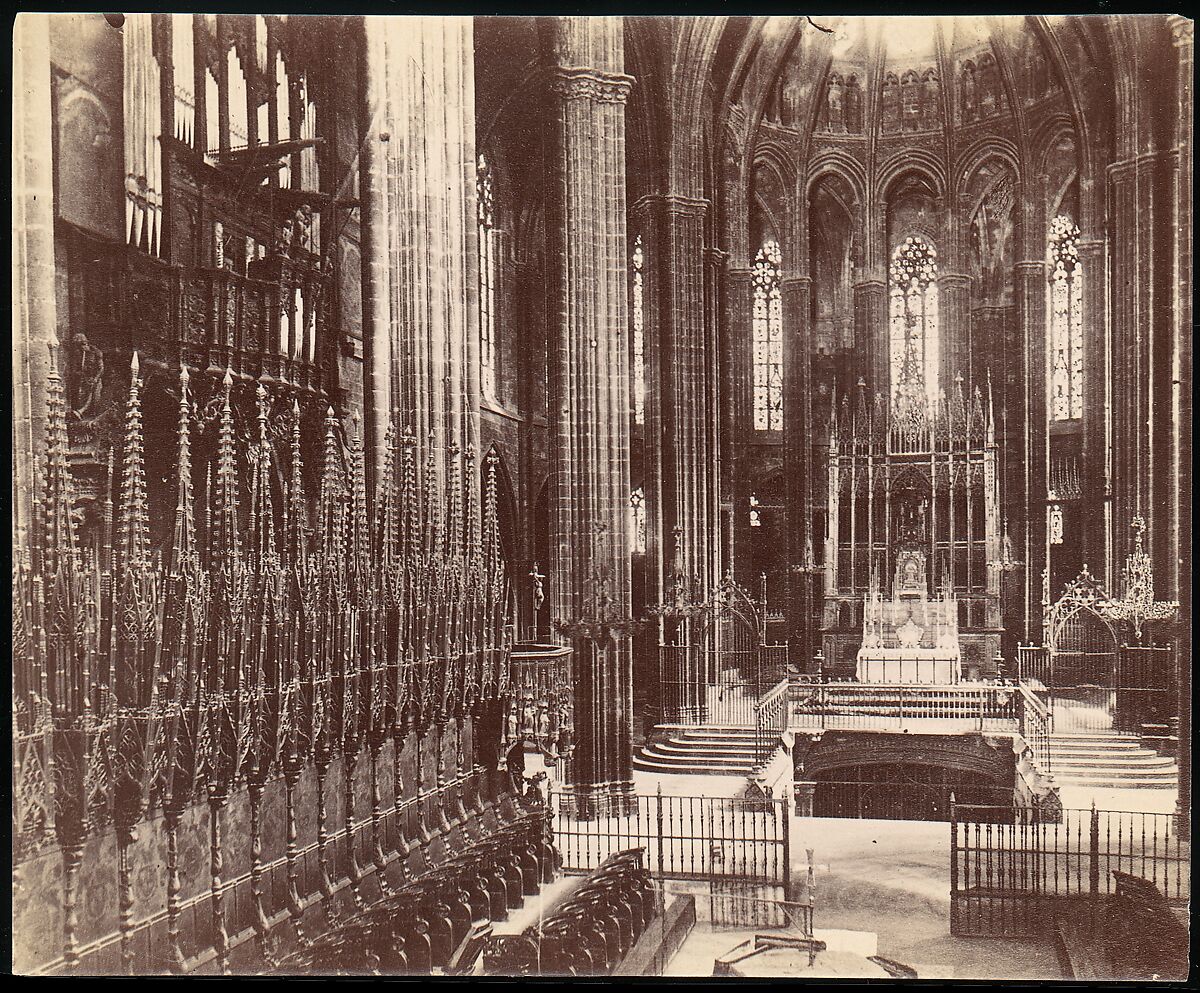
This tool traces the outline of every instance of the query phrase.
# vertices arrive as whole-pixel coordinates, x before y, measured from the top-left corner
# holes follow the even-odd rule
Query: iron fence
[[[960,936],[1019,936],[1045,933],[1059,915],[1093,912],[1116,891],[1115,871],[1147,879],[1171,902],[1185,904],[1190,896],[1190,842],[1176,814],[1072,809],[1050,811],[1033,807],[954,805],[951,810],[951,933]]]
[[[731,879],[784,886],[788,878],[790,860],[787,797],[739,798],[638,794],[606,811],[587,810],[569,790],[551,793],[555,842],[567,872],[585,872],[596,868],[612,853],[635,847],[645,848],[649,869],[658,878],[695,879]]]

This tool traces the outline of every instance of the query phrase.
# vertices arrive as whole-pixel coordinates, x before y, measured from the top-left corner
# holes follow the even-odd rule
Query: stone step
[[[1051,739],[1049,743],[1051,750],[1065,754],[1076,753],[1122,755],[1130,754],[1146,750],[1138,742],[1117,742],[1113,743],[1093,742],[1067,742]]]
[[[1050,735],[1051,742],[1066,742],[1071,743],[1087,741],[1092,741],[1109,743],[1130,742],[1136,743],[1141,740],[1137,735],[1123,732],[1087,731],[1077,732],[1055,732]]]
[[[1152,751],[1147,750],[1140,752],[1116,755],[1100,753],[1096,754],[1064,753],[1051,749],[1049,753],[1052,763],[1064,765],[1118,767],[1116,768],[1149,766],[1174,767],[1174,762],[1169,758],[1163,757]]]
[[[1068,775],[1062,774],[1055,768],[1054,775],[1059,785],[1096,787],[1112,789],[1177,789],[1177,777],[1167,777],[1154,779],[1125,777]]]
[[[755,747],[755,743],[751,741],[739,741],[733,742],[713,740],[681,740],[670,738],[666,739],[654,739],[646,743],[645,747],[655,747],[676,753],[712,753],[736,755],[753,754]]]
[[[643,755],[634,756],[632,765],[635,769],[673,774],[691,773],[698,774],[749,776],[753,771],[753,765],[740,763],[719,763],[708,760],[685,761],[674,758],[663,760],[651,755]]]
[[[1056,778],[1075,775],[1088,776],[1106,776],[1114,779],[1127,778],[1177,778],[1178,770],[1173,766],[1137,766],[1071,765],[1057,763],[1052,760],[1049,767]]]

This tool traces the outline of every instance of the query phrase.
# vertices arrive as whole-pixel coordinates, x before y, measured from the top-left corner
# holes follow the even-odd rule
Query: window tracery
[[[647,533],[644,487],[639,486],[632,491],[630,498],[630,515],[629,520],[631,549],[635,553],[645,553]]]
[[[644,274],[645,256],[642,238],[639,234],[635,239],[631,259],[632,277],[631,302],[632,322],[632,390],[634,423],[640,425],[645,423],[645,370],[644,347]]]
[[[922,397],[936,398],[938,389],[938,361],[939,323],[936,250],[919,237],[910,236],[894,250],[890,271],[890,367],[893,396],[910,395],[914,398]]]
[[[1076,419],[1083,415],[1083,350],[1082,295],[1083,274],[1078,255],[1079,230],[1069,216],[1059,215],[1052,220],[1049,241],[1050,282],[1050,374],[1051,418],[1055,420]]]
[[[756,255],[753,276],[753,410],[754,430],[781,430],[783,426],[782,368],[782,307],[780,287],[781,252],[778,243],[773,240],[765,243]]]

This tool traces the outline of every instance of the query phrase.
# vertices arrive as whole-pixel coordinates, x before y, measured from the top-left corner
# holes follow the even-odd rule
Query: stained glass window
[[[756,255],[753,274],[752,348],[753,352],[753,413],[755,430],[781,430],[783,426],[783,401],[782,378],[783,355],[782,342],[782,309],[780,287],[780,273],[781,257],[779,244],[769,240]]]
[[[1077,247],[1079,229],[1069,217],[1060,214],[1052,221],[1049,240],[1050,288],[1050,389],[1051,417],[1055,420],[1079,418],[1083,412],[1083,377],[1082,274]]]
[[[496,266],[494,236],[494,195],[491,168],[484,155],[479,154],[477,169],[477,182],[479,249],[480,359],[481,384],[484,395],[495,398],[497,385],[496,340]]]
[[[644,325],[644,271],[645,257],[642,239],[639,234],[635,240],[632,255],[632,390],[634,422],[639,425],[644,423],[645,411]]]
[[[644,553],[646,549],[646,517],[644,489],[639,486],[630,495],[630,520],[629,518],[631,548],[634,553]]]
[[[762,527],[761,506],[760,502],[755,494],[751,494],[749,498],[749,504],[750,508],[749,515],[749,523],[751,527]]]
[[[890,268],[889,313],[890,321],[890,368],[893,397],[908,394],[936,399],[938,391],[938,356],[939,324],[936,250],[919,237],[907,237],[894,251]]]

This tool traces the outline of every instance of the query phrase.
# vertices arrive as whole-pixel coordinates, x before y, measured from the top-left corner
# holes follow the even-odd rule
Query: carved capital
[[[573,67],[557,67],[551,75],[550,84],[551,90],[566,99],[585,99],[597,103],[624,104],[634,81],[633,77],[622,74],[610,73],[589,68]]]

